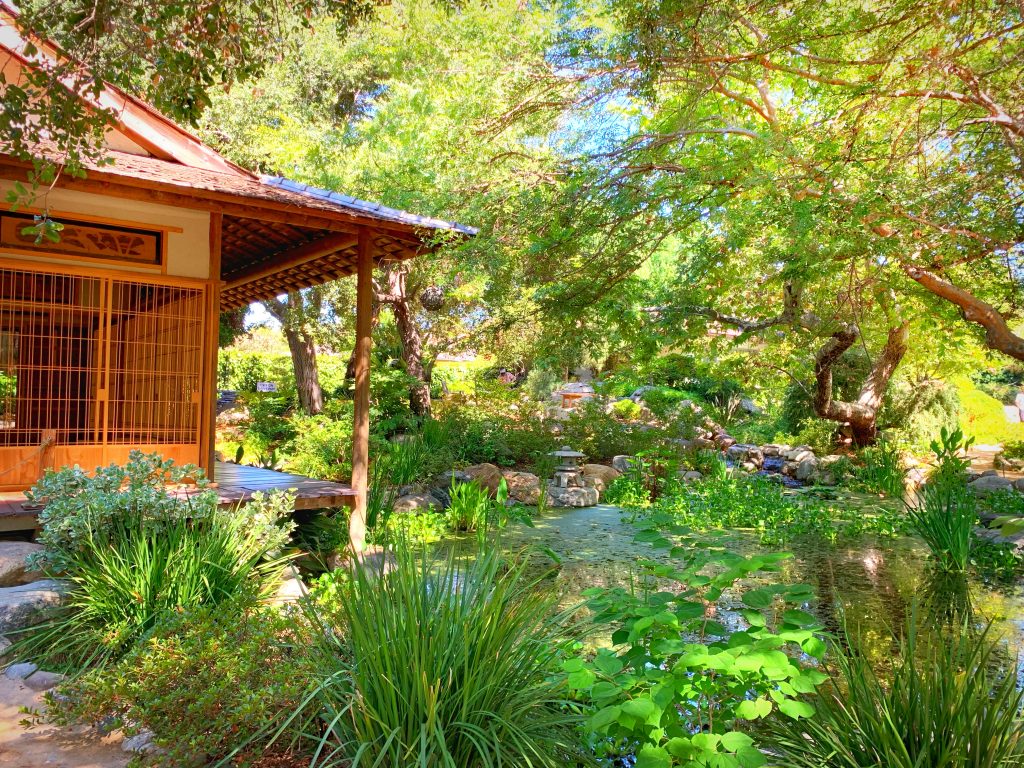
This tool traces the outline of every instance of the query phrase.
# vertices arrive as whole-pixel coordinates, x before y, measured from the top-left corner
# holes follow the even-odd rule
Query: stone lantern
[[[559,460],[559,464],[555,467],[552,484],[560,488],[576,488],[585,487],[580,462],[585,458],[585,454],[574,450],[567,446],[563,446],[562,448],[549,454],[551,456]]]

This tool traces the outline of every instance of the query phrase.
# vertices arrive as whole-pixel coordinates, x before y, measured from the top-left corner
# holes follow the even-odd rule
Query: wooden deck
[[[312,510],[350,505],[356,494],[347,484],[316,480],[298,475],[231,463],[216,462],[214,489],[217,493],[220,506],[233,506],[249,502],[255,492],[267,492],[275,490],[292,490],[295,494],[295,510]],[[36,510],[24,508],[25,496],[19,492],[0,493],[0,532],[30,530],[36,529]]]

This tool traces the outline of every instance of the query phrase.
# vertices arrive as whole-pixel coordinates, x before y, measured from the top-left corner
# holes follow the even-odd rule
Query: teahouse
[[[197,462],[218,483],[226,502],[243,499],[253,490],[298,486],[306,508],[334,505],[346,497],[362,515],[366,493],[372,269],[382,262],[412,258],[423,251],[425,239],[440,230],[471,236],[470,227],[408,213],[277,177],[258,176],[231,163],[150,106],[109,85],[97,97],[82,95],[87,105],[108,108],[116,117],[106,136],[106,154],[113,164],[90,168],[84,180],[63,176],[36,206],[12,211],[0,205],[0,492],[0,530],[22,526],[29,515],[21,507],[16,493],[30,486],[46,468],[77,464],[87,468],[125,460],[130,450],[156,451],[177,462]],[[357,275],[357,359],[352,488],[245,468],[218,469],[213,453],[219,315],[222,311],[351,275]],[[60,55],[55,47],[39,41],[28,54],[12,8],[0,2],[0,45],[5,82],[17,83],[26,69]],[[45,204],[47,214],[64,225],[59,243],[39,242],[22,231]],[[0,193],[26,178],[27,164],[0,153]]]

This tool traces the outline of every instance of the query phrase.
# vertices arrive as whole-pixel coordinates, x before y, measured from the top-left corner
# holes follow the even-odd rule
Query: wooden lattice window
[[[0,267],[0,447],[36,446],[47,440],[59,446],[198,444],[202,420],[200,416],[204,326],[205,289],[102,276]]]

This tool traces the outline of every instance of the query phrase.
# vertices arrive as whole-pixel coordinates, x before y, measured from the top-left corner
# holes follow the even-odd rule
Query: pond
[[[844,618],[848,630],[859,638],[861,647],[876,665],[884,667],[892,656],[891,629],[900,629],[913,610],[930,610],[955,621],[967,612],[978,625],[990,620],[996,633],[1006,641],[1009,654],[1020,656],[1024,646],[1024,589],[1019,585],[991,585],[972,577],[935,577],[927,567],[927,548],[913,537],[883,538],[871,536],[841,537],[835,544],[814,536],[799,537],[782,547],[762,548],[754,532],[730,531],[723,543],[737,553],[784,551],[794,554],[777,573],[742,583],[743,588],[772,580],[782,583],[804,583],[813,587],[817,600],[803,608],[817,616],[829,632],[839,632]],[[553,554],[560,560],[553,579],[565,608],[582,602],[581,592],[595,586],[628,586],[638,574],[638,560],[656,558],[649,545],[633,541],[637,529],[626,512],[612,505],[578,509],[553,510],[534,520],[534,529],[514,524],[502,533],[500,546],[508,552],[530,551],[538,566],[551,567]],[[729,625],[736,616],[737,596],[727,593],[721,602],[720,620]],[[877,503],[877,499],[860,499],[848,496],[837,501],[850,504]],[[464,539],[455,545],[465,552],[476,546],[476,540]],[[1017,666],[1024,682],[1024,665]]]

